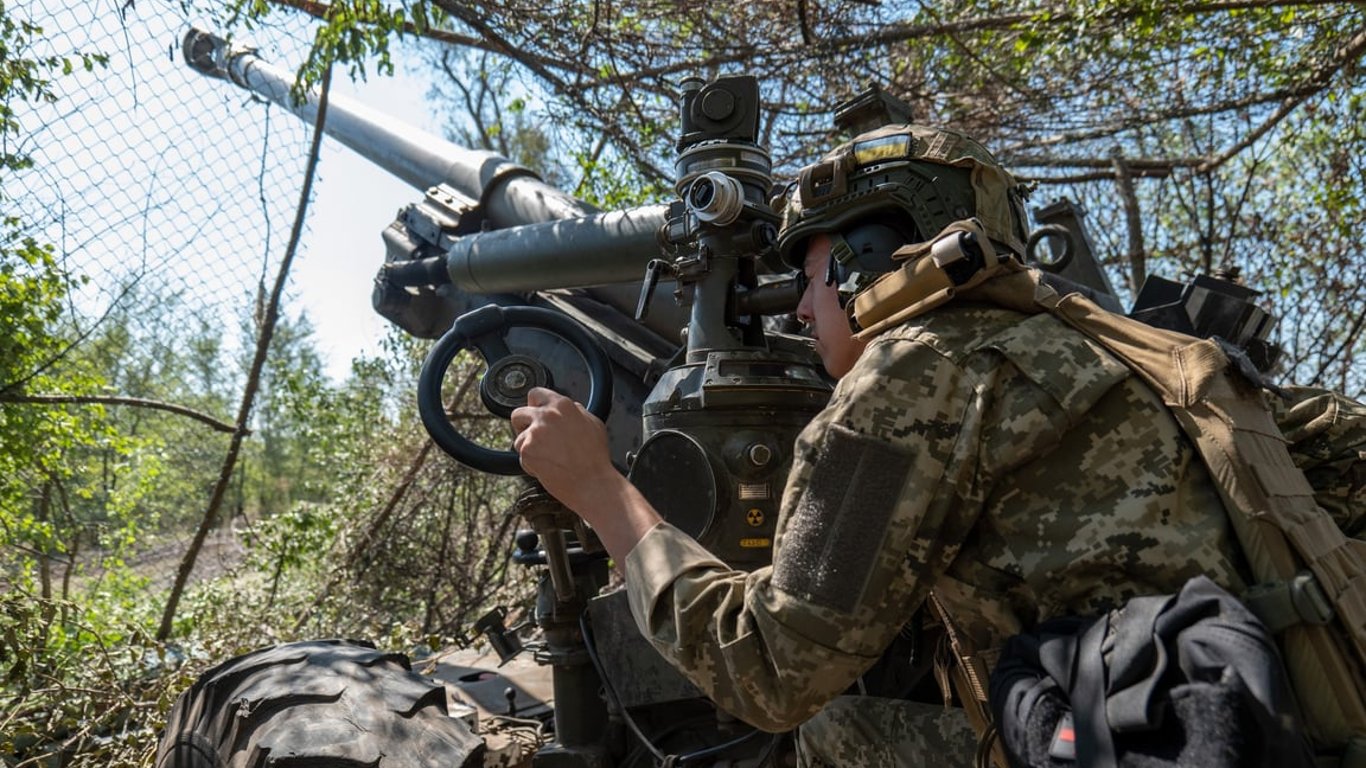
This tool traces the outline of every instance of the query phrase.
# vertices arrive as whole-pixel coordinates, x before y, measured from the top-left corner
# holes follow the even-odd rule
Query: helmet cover
[[[887,126],[860,135],[826,154],[820,161],[802,169],[786,197],[775,252],[786,267],[801,269],[806,239],[818,233],[834,235],[837,246],[832,253],[836,259],[851,259],[855,250],[839,246],[844,234],[868,220],[897,222],[903,232],[912,224],[919,240],[927,240],[953,222],[975,216],[990,239],[1023,257],[1025,246],[1023,188],[981,144],[960,132],[905,123]]]

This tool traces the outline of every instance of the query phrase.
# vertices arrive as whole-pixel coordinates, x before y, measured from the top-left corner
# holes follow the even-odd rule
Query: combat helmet
[[[1022,187],[980,143],[957,131],[908,124],[886,126],[863,134],[829,152],[818,162],[803,168],[786,196],[776,248],[777,257],[788,267],[801,270],[806,240],[819,232],[833,237],[830,281],[838,283],[842,291],[858,289],[859,276],[873,277],[893,269],[892,253],[902,246],[927,241],[952,223],[974,217],[999,249],[1024,257],[1026,237]]]

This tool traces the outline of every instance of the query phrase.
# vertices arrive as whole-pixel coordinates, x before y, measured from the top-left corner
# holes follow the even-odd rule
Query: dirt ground
[[[214,579],[233,569],[245,559],[244,533],[235,530],[236,526],[219,526],[207,536],[197,558],[188,585]],[[152,578],[151,589],[168,589],[173,585],[178,568],[193,537],[186,536],[180,539],[164,542],[129,559],[129,564],[137,573]]]
[[[182,560],[192,541],[193,533],[189,532],[183,535],[163,537],[125,557],[126,565],[136,574],[150,579],[148,591],[168,591],[173,584]],[[214,579],[227,573],[245,560],[247,531],[239,520],[232,525],[224,525],[212,530],[206,538],[197,558],[187,586]],[[79,558],[85,571],[73,579],[72,589],[88,589],[97,584],[105,572],[103,560],[107,553],[93,552]],[[59,569],[55,577],[59,581],[63,575]]]

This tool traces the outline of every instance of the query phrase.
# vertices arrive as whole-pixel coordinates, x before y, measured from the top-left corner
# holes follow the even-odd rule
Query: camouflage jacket
[[[1366,405],[1329,390],[1293,386],[1286,388],[1284,398],[1268,394],[1266,400],[1288,444],[1291,457],[1314,488],[1316,502],[1331,514],[1338,527],[1348,535],[1360,539],[1366,536]]]
[[[784,731],[812,716],[874,663],[931,590],[980,649],[996,649],[1006,638],[1046,617],[1109,610],[1133,595],[1176,592],[1189,577],[1203,573],[1238,595],[1243,589],[1242,564],[1220,500],[1198,455],[1160,400],[1117,359],[1048,314],[1028,315],[980,304],[958,302],[873,338],[854,369],[839,384],[828,407],[800,435],[775,537],[773,565],[750,573],[731,570],[678,530],[662,524],[647,534],[625,560],[631,608],[645,637],[724,709],[761,728]]]

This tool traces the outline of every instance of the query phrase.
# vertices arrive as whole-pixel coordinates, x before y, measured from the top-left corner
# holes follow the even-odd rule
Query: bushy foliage
[[[185,531],[200,518],[228,438],[181,414],[129,405],[134,400],[174,404],[224,422],[234,410],[245,364],[238,351],[251,346],[257,328],[244,317],[240,344],[216,315],[136,281],[115,289],[118,300],[101,317],[84,317],[75,308],[83,279],[66,271],[66,255],[29,235],[31,222],[0,218],[0,765],[150,766],[157,733],[175,696],[208,666],[255,647],[320,633],[369,637],[399,650],[448,642],[465,628],[468,614],[496,598],[506,581],[505,490],[495,482],[470,477],[430,451],[410,405],[413,377],[424,346],[395,336],[382,357],[358,361],[352,376],[338,384],[324,375],[306,317],[287,318],[276,334],[246,450],[228,498],[228,512],[202,558],[169,644],[152,638],[171,573],[184,551]],[[103,64],[103,55],[42,56],[29,53],[44,33],[0,2],[0,209],[5,208],[4,178],[32,164],[12,148],[23,145],[15,103],[54,100],[51,78]]]
[[[25,765],[59,754],[72,765],[144,766],[174,696],[207,667],[238,653],[279,642],[318,636],[366,637],[394,649],[438,648],[460,640],[479,611],[524,599],[531,587],[507,573],[513,521],[504,514],[513,490],[505,481],[468,472],[431,448],[409,401],[425,345],[394,333],[381,357],[358,360],[349,379],[337,384],[320,373],[305,321],[287,322],[256,419],[251,451],[231,516],[214,537],[220,548],[201,556],[196,580],[178,612],[171,642],[162,645],[150,638],[171,569],[183,551],[185,516],[152,514],[178,505],[199,510],[217,458],[211,449],[197,460],[180,454],[205,429],[166,414],[105,414],[119,437],[136,436],[109,474],[115,486],[136,477],[142,462],[159,462],[183,476],[131,501],[129,519],[143,526],[116,546],[107,539],[73,552],[67,539],[48,570],[9,562],[0,634],[0,756]],[[130,349],[152,350],[154,345],[113,343],[130,329],[115,321],[83,348],[88,356],[120,348],[124,370],[180,372],[195,352],[191,349],[146,367]],[[104,462],[98,447],[65,455],[62,466],[74,475]],[[476,418],[464,427],[480,440],[507,440],[502,425]],[[467,386],[454,411],[479,410],[477,392]],[[481,367],[465,360],[452,377],[468,384]],[[151,376],[140,393],[166,396],[169,384]]]
[[[81,413],[68,408],[16,405],[13,399],[36,391],[64,394],[86,393],[101,385],[99,374],[79,367],[55,376],[56,369],[78,339],[63,322],[64,303],[75,280],[57,261],[52,247],[25,234],[21,221],[11,215],[0,217],[0,444],[6,448],[0,452],[0,544],[25,552],[21,574],[61,550],[59,511],[72,496],[93,493],[91,487],[78,483],[64,459],[71,451],[102,444],[123,449],[116,435],[104,428],[99,411]],[[81,55],[74,57],[36,56],[29,51],[43,29],[8,11],[0,1],[0,211],[9,197],[2,182],[6,176],[31,164],[29,157],[14,151],[21,128],[14,105],[23,102],[51,102],[54,98],[49,78],[60,72],[70,73],[74,67],[94,68],[105,60],[99,55]]]
[[[355,633],[410,642],[448,642],[464,634],[475,612],[504,597],[513,521],[505,513],[516,487],[508,480],[467,471],[433,448],[418,421],[411,401],[416,371],[427,346],[393,331],[381,357],[357,360],[348,381],[337,387],[313,387],[295,392],[290,402],[295,418],[307,416],[316,427],[307,440],[312,451],[326,459],[326,492],[310,500],[298,501],[286,512],[265,517],[250,533],[252,563],[268,578],[271,611],[290,617],[286,631],[309,636]],[[463,358],[451,375],[449,391],[464,393],[451,410],[471,414],[460,426],[474,438],[496,445],[508,440],[505,426],[484,416],[473,382],[483,366]]]
[[[60,761],[73,765],[101,765],[139,760],[134,755],[146,752],[145,742],[124,740],[122,724],[148,692],[137,617],[149,608],[137,599],[146,581],[119,567],[119,558],[137,534],[137,517],[131,514],[159,472],[156,455],[138,456],[147,445],[115,428],[105,410],[98,406],[33,402],[32,397],[75,398],[99,392],[107,381],[99,370],[81,362],[75,352],[85,336],[66,313],[70,292],[81,281],[65,270],[51,247],[26,234],[23,221],[7,216],[0,220],[0,759],[20,765]],[[51,78],[104,64],[102,55],[38,56],[30,51],[44,31],[0,4],[0,210],[9,198],[2,180],[32,163],[14,150],[21,127],[14,108],[20,102],[52,102]],[[84,570],[77,564],[89,548],[107,553],[96,569]],[[111,484],[111,471],[124,481]]]

